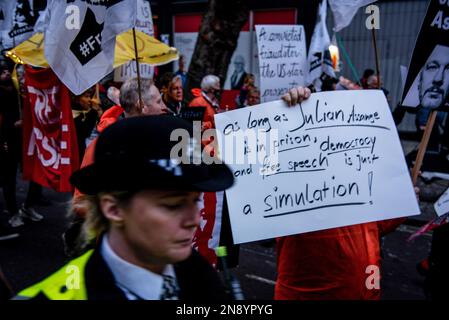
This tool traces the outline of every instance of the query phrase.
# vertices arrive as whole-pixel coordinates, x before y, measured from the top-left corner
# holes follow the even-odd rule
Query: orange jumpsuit
[[[318,300],[353,299],[357,300],[364,299],[380,299],[380,290],[366,284],[368,277],[374,273],[366,268],[371,265],[381,267],[380,247],[379,240],[381,236],[393,230],[406,219],[395,219],[336,228],[279,238],[276,245],[277,255],[278,277],[275,288],[275,299],[284,300]]]
[[[189,107],[206,107],[206,108],[203,120],[203,128],[204,130],[211,129],[215,129],[214,116],[216,112],[212,104],[202,95],[200,90],[192,90],[192,92],[196,97],[190,102]]]

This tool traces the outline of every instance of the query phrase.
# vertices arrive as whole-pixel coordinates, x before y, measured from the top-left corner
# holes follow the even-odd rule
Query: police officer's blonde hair
[[[96,195],[85,195],[79,196],[76,202],[77,205],[81,205],[86,209],[86,213],[78,239],[76,241],[76,246],[75,250],[81,252],[86,247],[91,244],[94,244],[98,238],[100,236],[109,230],[110,226],[110,221],[106,218],[101,209],[100,200],[103,195],[111,195],[117,200],[118,206],[123,208],[127,206],[134,193],[123,191],[118,191],[114,192],[100,193]],[[69,215],[74,216],[76,211],[72,202],[72,205],[69,210]]]

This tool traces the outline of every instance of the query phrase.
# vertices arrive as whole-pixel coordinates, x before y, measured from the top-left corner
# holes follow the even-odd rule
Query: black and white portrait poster
[[[427,108],[433,110],[449,111],[448,95],[449,89],[449,0],[431,0],[429,4],[425,18],[416,42],[415,48],[410,62],[409,71],[406,80],[403,95],[403,106]]]
[[[28,39],[33,33],[35,24],[40,15],[43,11],[40,5],[43,1],[23,0],[0,0],[0,40],[4,49],[9,49],[20,44],[22,42]]]

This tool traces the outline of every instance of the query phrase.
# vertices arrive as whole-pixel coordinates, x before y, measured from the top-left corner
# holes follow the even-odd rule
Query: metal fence
[[[391,109],[395,109],[401,98],[402,92],[402,82],[400,72],[400,65],[408,66],[415,44],[428,4],[427,0],[404,0],[400,1],[375,2],[380,10],[380,30],[375,30],[380,58],[380,68],[383,85],[389,92],[389,101]],[[374,51],[372,41],[372,32],[366,28],[365,23],[368,17],[363,7],[354,18],[350,26],[342,30],[339,34],[341,41],[360,76],[366,68],[376,69]],[[416,131],[414,114],[408,114],[397,128],[401,131]],[[347,63],[343,59],[343,67],[340,74],[356,81]],[[333,22],[332,14],[329,9],[328,16],[329,30],[332,30]]]

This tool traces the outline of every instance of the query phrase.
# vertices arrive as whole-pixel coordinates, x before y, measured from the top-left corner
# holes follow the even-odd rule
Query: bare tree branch
[[[239,34],[242,28],[247,21],[249,14],[249,10],[248,1],[242,0],[210,0],[207,12],[203,16],[198,38],[192,58],[189,67],[186,88],[187,96],[190,97],[190,89],[199,87],[202,77],[208,74],[213,74],[220,77],[222,87],[226,78],[229,64],[236,47]]]

